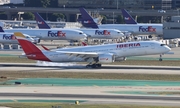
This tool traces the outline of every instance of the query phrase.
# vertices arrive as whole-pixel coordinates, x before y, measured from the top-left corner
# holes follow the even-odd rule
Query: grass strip
[[[58,108],[58,106],[60,106],[59,108],[178,108],[180,107],[165,106],[161,105],[163,106],[157,106],[153,105],[155,106],[141,105],[126,105],[120,104],[116,105],[112,104],[81,104],[81,103],[78,105],[73,104],[69,104],[53,103],[22,103],[16,102],[18,103],[4,103],[0,104],[0,106],[4,106],[14,108],[53,108],[54,105],[54,108]]]
[[[180,81],[180,75],[170,75],[152,74],[133,74],[127,73],[129,74],[119,73],[91,73],[85,72],[81,73],[73,72],[40,72],[26,72],[12,71],[14,72],[8,71],[2,71],[4,72],[0,72],[0,75],[3,76],[0,80],[1,83],[8,80],[11,80],[19,78],[72,78],[89,79],[119,79],[126,80],[152,80],[169,81]]]

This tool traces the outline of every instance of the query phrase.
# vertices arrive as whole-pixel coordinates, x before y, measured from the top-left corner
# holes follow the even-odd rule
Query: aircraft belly
[[[91,38],[104,39],[112,39],[112,36],[100,35],[93,35],[95,36],[91,36]]]
[[[43,35],[41,39],[44,40],[66,40],[66,38],[53,37],[44,36]]]
[[[0,43],[11,44],[17,44],[19,43],[15,40],[0,40]]]

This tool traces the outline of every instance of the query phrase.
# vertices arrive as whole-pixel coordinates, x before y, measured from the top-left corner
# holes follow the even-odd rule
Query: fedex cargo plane
[[[42,40],[82,40],[86,39],[87,35],[83,33],[84,32],[78,30],[62,29],[7,29],[3,31],[8,32],[12,32],[12,33],[21,31],[24,34],[28,34],[28,35],[40,38]]]
[[[120,38],[125,35],[119,30],[115,29],[89,29],[79,28],[81,29],[76,29],[74,30],[79,30],[84,32],[84,33],[88,35],[88,37],[92,38],[105,39],[115,39]],[[51,28],[45,21],[38,13],[34,13],[36,20],[37,26],[38,24],[39,29],[51,29]],[[57,28],[52,28],[52,30],[59,29]]]
[[[137,24],[137,23],[134,19],[125,9],[121,9],[123,17],[124,20],[126,24]]]
[[[14,33],[10,33],[4,32],[3,28],[1,26],[0,29],[0,43],[5,44],[19,44],[15,36],[14,37]],[[24,34],[22,35],[25,35],[25,38],[33,43],[36,43],[34,44],[38,43],[38,41],[29,36]]]
[[[101,67],[101,64],[106,63],[112,63],[116,61],[120,61],[124,60],[125,57],[133,56],[150,55],[159,54],[163,54],[168,52],[171,50],[168,46],[157,41],[147,41],[131,42],[121,43],[109,44],[101,45],[85,46],[87,47],[82,46],[70,48],[63,48],[51,51],[45,50],[41,50],[33,44],[25,39],[22,33],[17,32],[13,34],[17,37],[17,38],[21,46],[25,53],[25,55],[23,55],[29,59],[53,62],[86,62],[90,63],[85,67],[93,67],[93,68],[97,67]]]
[[[5,44],[19,44],[16,38],[13,33],[0,33],[0,43]],[[28,39],[27,40],[31,41],[32,43],[36,43],[33,38],[29,37],[24,37]]]
[[[98,28],[109,29],[107,28],[117,29],[123,32],[123,31],[127,31],[132,34],[135,35],[163,35],[163,25],[161,24],[137,24],[139,23],[135,24],[105,24],[97,25],[94,21],[93,19],[87,12],[84,8],[80,8],[80,11],[82,16],[81,23],[84,25],[82,26],[93,28]],[[127,18],[125,19],[129,19],[131,18]]]

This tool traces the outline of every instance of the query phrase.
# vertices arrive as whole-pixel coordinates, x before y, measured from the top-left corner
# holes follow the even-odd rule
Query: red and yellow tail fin
[[[15,35],[17,39],[22,48],[25,53],[27,57],[27,58],[35,60],[37,60],[50,61],[42,52],[40,49],[31,42],[27,40],[23,34],[19,32],[15,32],[14,35],[14,37]]]

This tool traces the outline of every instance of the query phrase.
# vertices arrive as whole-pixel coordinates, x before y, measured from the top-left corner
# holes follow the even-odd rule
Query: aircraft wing
[[[87,58],[94,57],[98,57],[98,53],[94,52],[75,52],[61,51],[55,51],[57,52],[66,54],[72,56],[76,56],[77,57],[78,56]]]

